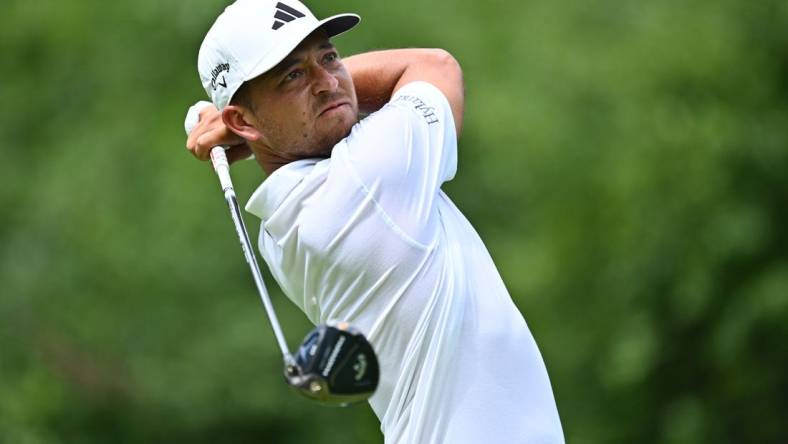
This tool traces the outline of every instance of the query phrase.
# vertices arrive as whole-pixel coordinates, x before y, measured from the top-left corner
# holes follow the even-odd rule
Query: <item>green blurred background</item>
[[[445,188],[482,235],[540,346],[549,371],[569,443],[788,443],[788,8],[785,0],[614,1],[610,0],[441,2],[337,0],[310,4],[318,16],[353,10],[364,16],[360,27],[334,41],[344,54],[389,47],[446,47],[465,68],[467,103],[458,177]],[[297,397],[282,383],[280,358],[242,257],[214,174],[186,152],[182,121],[187,106],[204,96],[195,70],[199,42],[226,1],[138,0],[134,2],[5,0],[1,17],[0,153],[0,443],[133,443],[152,442],[381,443],[377,420],[366,405],[344,410],[319,408]],[[272,293],[293,347],[311,325],[276,289]],[[252,161],[233,167],[239,197],[244,202],[264,176]]]

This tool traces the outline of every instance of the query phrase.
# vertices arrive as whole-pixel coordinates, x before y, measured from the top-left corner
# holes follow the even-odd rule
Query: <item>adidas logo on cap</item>
[[[277,30],[285,24],[290,22],[298,18],[304,17],[305,15],[299,11],[281,2],[277,2],[276,9],[275,20],[272,26],[272,30]]]

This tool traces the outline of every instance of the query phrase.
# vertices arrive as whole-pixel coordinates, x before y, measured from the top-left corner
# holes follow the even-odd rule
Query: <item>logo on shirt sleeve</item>
[[[398,96],[395,102],[402,101],[409,102],[413,107],[416,110],[422,115],[427,123],[430,124],[438,123],[439,120],[435,113],[435,108],[430,106],[423,102],[420,98],[413,96],[406,95]]]

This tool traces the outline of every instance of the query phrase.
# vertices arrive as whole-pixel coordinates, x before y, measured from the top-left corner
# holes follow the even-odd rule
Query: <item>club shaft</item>
[[[225,199],[229,207],[236,231],[240,241],[244,256],[248,264],[267,314],[269,320],[279,346],[285,360],[288,361],[292,359],[286,343],[285,338],[263,280],[249,236],[244,223],[234,190],[228,187],[224,192]]]

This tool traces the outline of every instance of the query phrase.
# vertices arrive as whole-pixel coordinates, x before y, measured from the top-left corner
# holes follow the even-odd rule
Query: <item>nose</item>
[[[338,86],[338,79],[331,73],[318,64],[315,64],[313,71],[314,79],[312,83],[312,92],[314,95],[318,95],[322,93],[329,93],[335,91]]]

